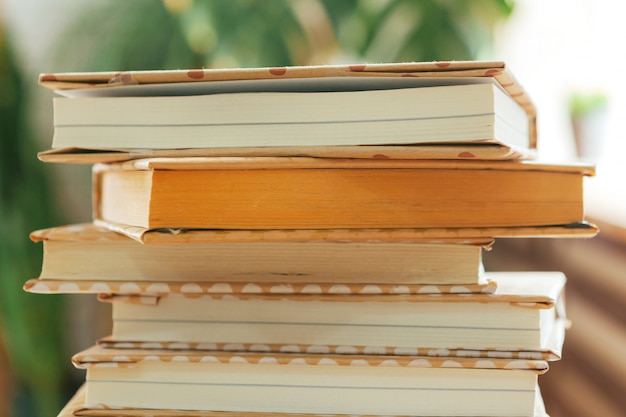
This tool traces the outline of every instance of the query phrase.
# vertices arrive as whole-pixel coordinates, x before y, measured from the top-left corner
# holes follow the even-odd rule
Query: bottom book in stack
[[[305,295],[232,293],[214,294],[183,293],[160,296],[140,294],[104,297],[114,305],[114,333],[95,346],[74,356],[74,365],[87,371],[85,388],[64,411],[70,415],[101,416],[206,416],[223,413],[234,415],[263,414],[461,416],[545,416],[537,384],[538,376],[548,370],[548,361],[560,358],[565,322],[561,296],[566,279],[558,272],[510,273],[487,273],[487,278],[497,284],[496,292],[477,294],[309,294]]]
[[[446,416],[534,416],[536,408],[541,407],[538,399],[537,376],[547,370],[547,361],[508,359],[389,356],[281,354],[275,353],[127,350],[94,347],[74,356],[74,364],[88,371],[84,397],[72,412],[76,415],[152,415],[157,410],[174,415],[208,415],[213,412],[287,414],[316,414]]]

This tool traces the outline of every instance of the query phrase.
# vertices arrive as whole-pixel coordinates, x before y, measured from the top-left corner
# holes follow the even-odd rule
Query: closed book
[[[85,408],[130,408],[215,411],[241,413],[270,413],[438,416],[533,416],[537,404],[536,387],[538,375],[547,371],[547,363],[543,361],[464,358],[441,358],[374,356],[275,354],[265,353],[174,351],[131,351],[93,347],[76,355],[73,359],[74,365],[87,370]]]
[[[338,284],[349,284],[355,286],[370,284],[400,285],[474,285],[477,289],[487,283],[482,274],[482,248],[491,248],[492,238],[430,238],[396,241],[381,234],[366,240],[344,234],[343,240],[323,239],[313,233],[307,238],[288,239],[285,233],[285,240],[273,239],[267,234],[236,235],[211,231],[198,231],[192,239],[180,239],[171,234],[171,243],[142,244],[129,237],[92,224],[77,224],[36,231],[30,235],[34,241],[43,241],[43,260],[40,280],[86,281],[91,286],[95,282],[153,282],[254,284],[274,287],[281,284],[304,287],[310,283],[329,287]]]
[[[194,344],[195,348],[207,350],[226,349],[317,353],[321,352],[417,354],[419,349],[444,351],[448,349],[551,352],[558,356],[562,347],[565,318],[561,296],[565,282],[563,274],[556,272],[523,272],[487,273],[487,277],[498,284],[493,294],[384,294],[339,292],[332,294],[202,294],[198,293],[174,294],[158,297],[152,303],[149,296],[131,296],[115,295],[103,298],[113,303],[113,328],[109,343],[133,343],[137,346],[166,343]]]
[[[166,228],[253,229],[412,228],[460,228],[542,226],[567,224],[584,221],[583,198],[583,176],[593,174],[592,167],[581,165],[560,165],[513,161],[509,162],[379,160],[344,160],[309,158],[183,158],[139,160],[117,165],[98,165],[94,167],[94,219],[153,229]]]
[[[77,149],[126,153],[127,158],[135,150],[217,149],[218,155],[237,155],[252,156],[268,148],[282,155],[361,157],[400,157],[402,151],[392,149],[398,145],[432,144],[471,145],[466,149],[447,152],[447,157],[469,157],[473,145],[494,145],[508,150],[510,156],[527,154],[536,147],[535,110],[523,89],[503,62],[472,62],[321,66],[276,68],[228,69],[178,71],[144,71],[120,73],[85,73],[41,74],[40,83],[61,93],[54,101],[54,136],[52,148],[76,153]],[[445,157],[435,148],[422,150],[405,148],[407,158]],[[354,149],[371,145],[384,147],[376,150]],[[488,153],[477,149],[478,157],[488,157]]]
[[[59,414],[58,417],[74,417],[78,416],[91,417],[265,417],[276,416],[278,413],[246,412],[228,412],[218,411],[184,410],[135,408],[125,407],[115,407],[113,408],[101,405],[91,407],[85,406],[86,386],[82,385]],[[546,412],[541,392],[537,385],[535,393],[535,408],[534,413],[529,417],[549,417]],[[300,413],[296,414],[280,413],[285,417],[319,417],[319,414],[312,414]],[[464,414],[460,414],[456,417],[477,417]]]

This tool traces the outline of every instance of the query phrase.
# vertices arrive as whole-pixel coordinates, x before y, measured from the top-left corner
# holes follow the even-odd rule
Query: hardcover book
[[[136,351],[104,349],[93,347],[75,356],[73,360],[76,366],[87,369],[85,408],[131,408],[202,411],[317,414],[448,416],[456,415],[533,416],[537,402],[537,377],[548,369],[545,361],[462,358],[438,358],[341,355],[262,354],[235,352],[158,351]]]
[[[368,239],[346,236],[342,239],[327,239],[312,233],[309,237],[284,240],[274,239],[267,235],[255,237],[241,233],[238,238],[226,232],[201,231],[178,238],[173,235],[170,243],[142,244],[124,235],[90,224],[78,224],[36,231],[31,234],[31,239],[43,242],[44,255],[40,280],[85,281],[91,286],[95,282],[170,282],[182,284],[193,282],[209,284],[224,283],[253,284],[277,288],[282,284],[304,287],[308,284],[320,284],[327,287],[337,284],[364,286],[368,284],[409,285],[473,286],[479,290],[487,283],[482,274],[482,250],[490,248],[493,240],[489,238],[461,238],[457,239],[441,237],[395,241],[382,235]]]
[[[190,410],[154,409],[139,408],[117,407],[113,408],[102,405],[91,407],[85,406],[86,388],[83,384],[66,405],[57,417],[74,417],[78,416],[93,417],[272,417],[277,413],[247,412],[234,412]],[[534,413],[529,417],[549,417],[546,412],[542,396],[538,386],[535,392]],[[286,417],[322,417],[318,414],[311,414],[303,413],[293,414],[283,413],[282,415]],[[476,417],[460,414],[456,417]]]
[[[423,158],[511,158],[531,156],[536,145],[535,109],[520,85],[502,62],[438,62],[424,63],[172,71],[147,71],[116,73],[84,73],[42,74],[39,82],[63,95],[55,99],[53,152],[42,155],[44,159],[73,162],[135,158],[134,152],[158,151],[148,156],[175,155],[179,150],[192,149],[195,156],[293,156]],[[441,143],[456,147],[449,148],[433,146]]]
[[[242,229],[423,228],[460,228],[542,226],[570,224],[583,221],[583,177],[594,173],[593,168],[585,165],[557,165],[515,161],[506,162],[378,160],[349,160],[306,158],[192,158],[134,160],[126,164],[94,166],[94,219],[151,229],[173,228]]]
[[[113,332],[108,341],[112,343],[149,344],[172,343],[195,344],[197,349],[214,350],[230,346],[240,346],[263,351],[365,353],[371,354],[391,351],[395,354],[416,354],[418,349],[433,350],[443,349],[551,352],[558,356],[561,348],[566,318],[561,297],[565,281],[564,275],[557,272],[529,272],[497,273],[487,272],[488,278],[498,284],[494,294],[356,294],[347,292],[331,294],[172,294],[150,301],[149,296],[114,295],[102,298],[113,303]]]

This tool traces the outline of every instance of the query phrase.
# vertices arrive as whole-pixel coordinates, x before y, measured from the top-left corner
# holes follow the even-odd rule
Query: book
[[[196,348],[208,350],[225,349],[320,353],[327,352],[372,354],[391,351],[395,355],[416,353],[418,349],[433,350],[448,350],[550,351],[558,356],[562,345],[565,322],[562,297],[565,277],[559,272],[529,272],[497,273],[487,272],[488,279],[497,282],[494,294],[400,294],[392,295],[341,293],[337,294],[170,294],[162,297],[128,296],[113,295],[104,299],[113,303],[113,333],[107,340],[111,343],[161,344],[168,343],[197,344]]]
[[[491,247],[493,238],[436,238],[393,241],[382,236],[370,241],[346,236],[342,240],[324,239],[311,235],[308,239],[280,240],[251,235],[230,239],[228,234],[212,231],[197,231],[195,239],[178,240],[174,234],[170,243],[142,244],[126,236],[92,224],[77,224],[35,231],[31,235],[31,240],[43,242],[43,261],[39,280],[88,281],[90,288],[96,282],[136,282],[154,284],[161,282],[207,284],[207,291],[220,289],[217,283],[263,286],[279,292],[281,285],[304,290],[311,284],[330,289],[338,284],[364,287],[368,284],[384,284],[388,286],[425,284],[419,287],[423,290],[427,285],[456,286],[458,292],[465,284],[481,291],[487,282],[482,273],[482,251]]]
[[[42,74],[39,82],[65,96],[55,98],[54,113],[55,130],[52,148],[62,151],[51,154],[56,159],[71,154],[94,159],[93,151],[109,158],[120,152],[125,159],[136,150],[166,150],[201,149],[201,155],[254,156],[268,147],[282,155],[361,157],[427,158],[434,153],[438,157],[472,157],[472,147],[447,151],[443,148],[405,149],[407,156],[399,156],[393,147],[397,145],[467,144],[494,145],[510,151],[492,153],[474,147],[480,157],[508,158],[527,154],[536,147],[535,109],[525,92],[502,62],[456,62],[452,63],[420,63],[272,68],[195,70],[187,71],[146,71],[119,73],[88,73]],[[383,147],[375,150],[366,149],[370,145]]]
[[[275,413],[248,412],[244,413],[240,412],[229,412],[213,411],[191,410],[182,411],[178,410],[164,409],[127,408],[129,407],[113,408],[102,406],[89,407],[85,405],[86,390],[86,386],[82,385],[59,414],[58,417],[73,417],[77,416],[94,417],[180,417],[263,417],[275,416]],[[533,417],[549,417],[546,412],[545,407],[540,389],[537,386],[534,405],[535,408]],[[294,414],[282,413],[286,417],[311,417],[320,415],[302,413]],[[464,417],[470,417],[463,414]]]
[[[593,174],[593,168],[583,165],[556,165],[517,161],[510,162],[381,160],[352,160],[305,158],[162,158],[131,161],[127,163],[94,166],[94,219],[152,229],[169,228],[246,229],[416,228],[503,227],[560,225],[584,221],[582,177]]]
[[[547,363],[542,361],[460,358],[439,358],[342,355],[257,354],[242,352],[149,351],[112,350],[93,347],[74,356],[73,362],[77,367],[87,369],[85,408],[129,408],[171,410],[197,410],[242,413],[282,413],[319,414],[444,416],[449,415],[533,416],[537,402],[537,377],[547,370]]]

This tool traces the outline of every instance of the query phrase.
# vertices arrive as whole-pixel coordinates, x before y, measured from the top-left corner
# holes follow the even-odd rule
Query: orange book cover
[[[133,161],[117,165],[98,165],[94,167],[94,219],[151,229],[310,229],[375,228],[399,229],[408,228],[459,228],[553,226],[584,221],[583,192],[583,177],[594,173],[593,167],[582,165],[556,165],[517,161],[484,162],[466,161],[352,160],[307,158],[164,158]]]

